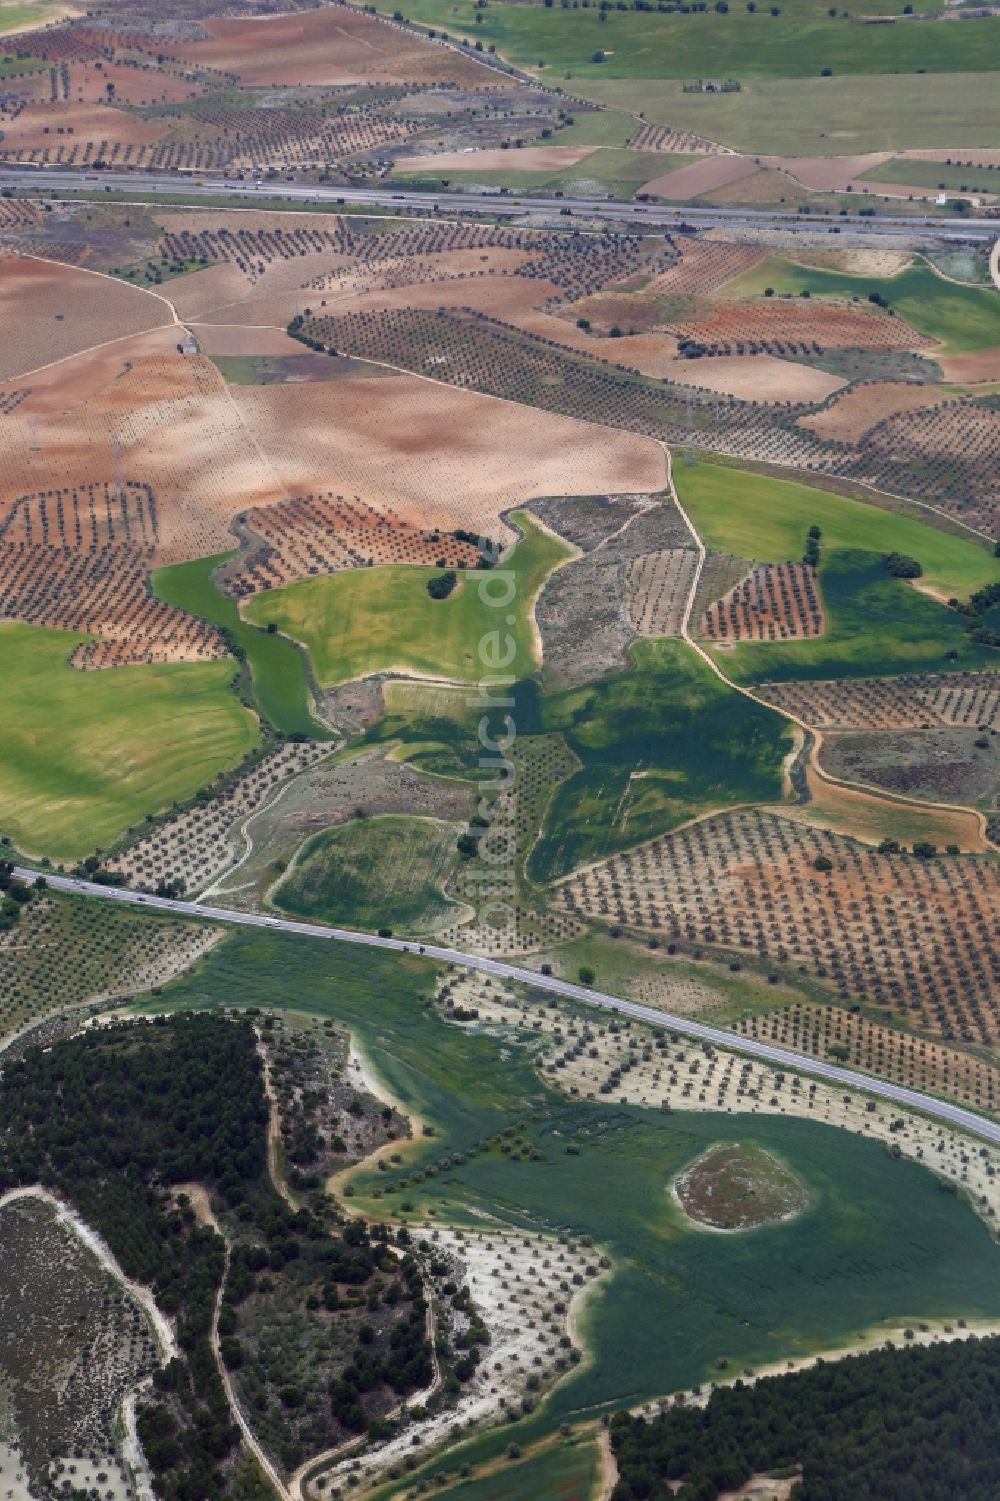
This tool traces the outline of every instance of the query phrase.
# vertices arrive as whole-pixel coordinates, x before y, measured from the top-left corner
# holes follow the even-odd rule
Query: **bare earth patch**
[[[401,158],[396,169],[407,173],[488,172],[529,172],[556,171],[572,167],[595,151],[593,146],[533,146],[510,149],[486,149],[466,152],[456,151]]]
[[[879,166],[892,159],[894,152],[877,152],[873,153],[828,157],[766,157],[761,160],[768,167],[784,171],[808,188],[820,192],[842,192],[863,173]]]
[[[807,1207],[808,1194],[800,1180],[770,1153],[752,1143],[717,1143],[703,1153],[677,1175],[671,1186],[672,1193],[687,1217],[702,1228],[720,1231],[748,1230],[794,1218]]]
[[[235,73],[247,86],[298,85],[339,85],[357,82],[431,82],[490,87],[498,77],[485,67],[444,47],[348,7],[325,6],[313,11],[261,17],[212,17],[201,23],[209,39],[172,43],[171,54],[196,67],[212,67]]]
[[[59,160],[63,152],[68,153],[74,145],[80,147],[89,142],[102,142],[109,146],[148,146],[162,140],[167,133],[163,126],[108,104],[65,102],[30,103],[15,117],[5,116],[0,155],[6,159],[18,159],[33,151],[47,152],[51,160]]]
[[[726,154],[708,157],[651,180],[642,186],[641,192],[655,196],[680,199],[692,198],[712,190],[751,176],[759,170],[754,161],[739,156]]]
[[[170,323],[170,312],[165,302],[114,280],[68,266],[30,258],[0,257],[0,326],[4,331],[0,350],[0,379],[5,380],[113,339]]]
[[[939,362],[946,380],[960,383],[995,382],[1000,381],[1000,347],[967,354],[942,358]]]
[[[698,360],[675,359],[657,372],[680,384],[694,386],[739,398],[766,402],[803,401],[821,401],[843,387],[845,380],[825,371],[770,355],[734,355]]]
[[[802,417],[797,424],[831,440],[855,443],[875,424],[896,413],[939,404],[941,400],[940,387],[910,382],[881,382],[873,384],[861,384],[852,387],[822,411]]]

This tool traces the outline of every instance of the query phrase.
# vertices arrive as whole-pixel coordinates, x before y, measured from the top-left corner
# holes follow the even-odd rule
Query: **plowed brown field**
[[[876,423],[896,413],[937,404],[941,398],[939,388],[907,382],[881,382],[854,386],[820,412],[800,418],[798,424],[832,440],[855,442]]]
[[[339,85],[357,82],[438,82],[470,87],[497,87],[498,75],[447,47],[426,41],[398,27],[344,6],[325,6],[320,9],[284,15],[250,18],[209,18],[202,23],[210,39],[172,44],[172,53],[193,66],[215,68],[236,74],[244,84],[252,86],[291,85]]]
[[[171,323],[171,312],[163,300],[114,280],[59,263],[10,256],[0,258],[0,374],[4,381],[110,340]]]

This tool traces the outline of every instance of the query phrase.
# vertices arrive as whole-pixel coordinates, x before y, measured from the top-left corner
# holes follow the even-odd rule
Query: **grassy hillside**
[[[403,932],[431,932],[459,908],[444,897],[442,888],[459,859],[455,845],[462,827],[436,820],[388,814],[321,831],[305,845],[274,895],[275,905],[285,911],[315,920],[372,931],[386,925]]]
[[[822,549],[847,548],[881,552],[900,551],[920,560],[927,584],[949,596],[967,597],[973,591],[1000,578],[1000,562],[976,542],[908,517],[799,483],[779,480],[716,464],[698,462],[689,467],[679,465],[674,475],[678,493],[694,524],[708,547],[765,563],[800,559],[809,525],[816,524],[822,528]]]
[[[247,620],[263,625],[273,622],[282,634],[302,643],[309,652],[318,681],[325,686],[389,668],[466,681],[477,680],[486,670],[480,655],[480,644],[499,631],[499,640],[483,650],[508,656],[508,631],[515,655],[503,670],[524,677],[538,666],[531,616],[534,598],[550,570],[570,553],[565,545],[547,533],[523,511],[513,517],[525,534],[501,565],[514,593],[501,609],[488,602],[509,592],[502,575],[471,571],[460,574],[458,585],[446,599],[432,599],[427,591],[427,581],[441,574],[442,569],[403,565],[346,571],[310,579],[255,596],[243,607]]]
[[[242,619],[235,600],[217,588],[212,579],[214,571],[228,553],[156,570],[152,577],[153,591],[160,599],[212,622],[225,630],[246,655],[254,694],[263,715],[275,728],[286,734],[302,733],[318,739],[329,739],[329,731],[312,716],[307,664],[302,653],[289,641],[254,628]]]
[[[83,636],[16,623],[0,623],[0,680],[3,684],[4,728],[0,743],[0,827],[20,848],[58,860],[73,860],[114,841],[129,825],[181,798],[186,798],[221,771],[238,763],[258,738],[254,720],[231,691],[234,664],[230,661],[132,666],[93,672],[71,670],[66,659]]]

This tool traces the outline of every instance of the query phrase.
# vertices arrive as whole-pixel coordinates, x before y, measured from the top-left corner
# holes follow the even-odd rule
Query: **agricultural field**
[[[456,842],[462,827],[388,815],[364,820],[318,835],[304,846],[274,892],[273,902],[281,909],[315,921],[332,921],[369,930],[391,921],[407,932],[433,932],[453,915],[453,905],[446,900],[443,890],[458,860]]]
[[[662,14],[638,11],[609,12],[606,24],[598,26],[599,10],[585,17],[538,5],[497,4],[479,25],[471,0],[412,0],[408,16],[427,25],[495,44],[501,54],[522,68],[535,69],[540,59],[560,74],[569,69],[574,79],[764,78],[817,77],[825,66],[837,75],[928,72],[988,71],[994,41],[991,26],[953,26],[905,20],[894,2],[874,7],[878,15],[895,18],[891,25],[860,25],[843,16],[832,17],[816,0],[796,0],[782,7],[777,17],[762,8],[757,14],[744,11]]]
[[[258,740],[255,722],[231,691],[233,664],[227,661],[134,666],[103,673],[80,673],[69,667],[68,656],[84,638],[74,633],[4,622],[0,627],[0,658],[9,720],[0,755],[0,825],[18,847],[62,861],[76,860],[117,840],[128,827],[178,798],[184,798],[242,759]]]
[[[445,597],[433,598],[430,587],[449,570],[415,566],[342,571],[257,595],[244,604],[244,616],[257,625],[276,626],[281,636],[300,641],[307,648],[318,682],[324,687],[384,670],[464,681],[480,678],[490,656],[504,659],[505,670],[527,677],[539,663],[531,620],[535,599],[549,572],[568,556],[566,548],[522,512],[511,512],[510,521],[524,533],[493,577],[487,572],[451,573],[452,585]],[[503,622],[495,600],[503,603]],[[502,623],[503,639],[494,635]]]
[[[837,550],[861,550],[872,553],[903,552],[920,560],[925,570],[922,581],[940,595],[965,597],[1000,577],[1000,566],[975,539],[944,531],[916,518],[913,513],[890,511],[805,484],[768,477],[702,461],[678,469],[676,480],[679,495],[708,547],[758,561],[779,562],[800,557],[810,525],[821,527],[821,556]]]
[[[769,256],[726,288],[728,296],[760,296],[769,286],[775,295],[790,294],[855,300],[868,299],[873,292],[882,296],[889,307],[916,330],[938,341],[944,355],[974,352],[1000,346],[1000,308],[990,291],[944,280],[924,262],[914,264],[887,278],[853,276],[830,270],[802,266],[778,256]]]
[[[865,1469],[886,1501],[910,1501],[970,1383],[941,1379],[933,1414],[897,1395],[933,1362],[985,1370],[1000,1326],[996,1241],[1000,1212],[1000,776],[1000,264],[988,218],[1000,165],[996,14],[881,0],[864,17],[812,0],[694,6],[642,0],[413,0],[400,10],[300,0],[100,0],[90,11],[0,0],[0,683],[0,1477],[11,1501],[640,1501],[791,1501],[852,1448],[834,1422],[763,1473],[739,1430],[705,1479],[718,1413],[748,1414],[801,1381],[813,1416],[872,1370],[871,1414],[905,1411],[912,1453],[866,1418]],[[981,1399],[969,1501],[1000,1493],[989,1382]],[[643,1457],[680,1432],[695,1445],[667,1468]]]
[[[243,653],[249,668],[253,696],[263,718],[284,734],[303,734],[323,739],[330,733],[314,717],[311,711],[312,696],[307,665],[302,654],[284,637],[253,629],[243,620],[235,602],[214,583],[214,574],[226,557],[221,555],[157,570],[151,578],[154,595],[188,615],[211,622],[225,633],[225,639]]]

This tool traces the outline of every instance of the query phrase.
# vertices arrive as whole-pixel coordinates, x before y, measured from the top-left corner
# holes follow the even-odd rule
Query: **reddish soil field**
[[[1000,382],[1000,348],[996,348],[963,355],[946,357],[938,360],[946,380],[958,383]]]
[[[649,195],[672,199],[689,199],[752,175],[759,170],[753,160],[730,154],[719,154],[709,156],[653,179],[643,185],[640,191]]]
[[[672,326],[676,332],[714,349],[742,342],[768,346],[773,352],[777,345],[818,345],[822,348],[920,349],[934,342],[917,333],[901,318],[836,303],[777,297],[740,303],[703,303]]]
[[[960,1051],[884,1025],[841,1007],[795,1004],[776,1011],[738,1022],[739,1033],[822,1058],[832,1057],[831,1048],[846,1049],[845,1066],[859,1068],[913,1088],[954,1098],[980,1109],[995,1110],[1000,1104],[1000,1069]]]
[[[172,54],[195,67],[210,67],[236,74],[244,84],[255,86],[289,85],[338,85],[356,82],[447,82],[470,87],[497,87],[497,74],[442,45],[423,40],[398,27],[344,6],[325,6],[316,10],[261,18],[208,18],[203,24],[211,39],[172,44]]]
[[[874,153],[829,157],[804,157],[800,158],[766,157],[761,159],[763,165],[785,172],[811,190],[819,192],[842,192],[862,174],[885,163],[901,153],[879,152]]]
[[[114,63],[101,59],[70,64],[68,100],[89,103],[109,103],[108,84],[113,84],[113,101],[133,106],[172,103],[203,95],[204,87],[152,66],[134,66],[121,62]]]
[[[0,325],[5,333],[0,345],[0,378],[5,380],[75,354],[95,345],[172,322],[169,310],[164,301],[109,278],[64,265],[27,258],[0,257]]]
[[[577,327],[574,320],[539,311],[530,311],[508,316],[511,323],[543,338],[550,339],[566,348],[582,352],[594,358],[613,363],[622,363],[649,375],[661,377],[672,374],[676,361],[677,340],[670,335],[658,332],[626,334],[614,339],[598,336]],[[502,318],[501,311],[483,308]]]
[[[910,855],[881,855],[850,840],[758,809],[722,814],[619,855],[568,878],[558,886],[560,904],[567,913],[649,931],[681,943],[754,953],[767,963],[793,966],[834,988],[845,1002],[854,999],[915,1012],[925,1031],[988,1043],[1000,1037],[1000,954],[992,940],[1000,914],[1000,876],[994,863],[970,856],[923,860]],[[818,872],[815,861],[822,856],[832,868]]]
[[[93,148],[91,155],[97,157],[102,146],[141,147],[163,140],[168,133],[165,127],[102,103],[29,103],[15,118],[4,118],[0,157],[10,159],[29,157],[32,152],[52,160],[80,159],[89,143]]]
[[[800,418],[798,424],[826,438],[853,443],[878,422],[896,413],[938,404],[941,398],[939,388],[907,382],[880,382],[855,385],[820,412]]]
[[[755,266],[768,253],[764,247],[735,244],[723,241],[679,239],[680,262],[661,273],[647,284],[646,290],[651,293],[687,293],[705,295]]]
[[[330,494],[293,499],[268,507],[252,509],[239,519],[238,530],[244,545],[239,556],[219,570],[218,582],[237,598],[319,574],[371,565],[405,563],[456,568],[475,567],[478,555],[477,547],[447,535],[417,528],[400,521],[391,509],[377,508],[359,499]]]

